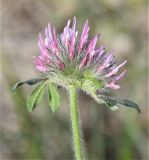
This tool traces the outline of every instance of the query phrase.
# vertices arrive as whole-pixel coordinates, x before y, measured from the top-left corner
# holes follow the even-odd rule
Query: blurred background
[[[1,93],[0,126],[0,160],[59,160],[69,160],[73,159],[73,151],[71,150],[72,142],[70,126],[69,107],[68,95],[64,89],[60,88],[61,100],[61,105],[60,109],[57,113],[53,114],[48,106],[46,94],[43,102],[37,107],[33,113],[28,113],[26,107],[26,100],[27,96],[31,91],[33,87],[25,86],[21,87],[14,96],[11,92],[11,87],[17,81],[29,79],[35,77],[40,77],[39,73],[32,62],[34,56],[39,54],[39,50],[37,45],[38,33],[44,30],[49,21],[56,27],[57,33],[62,31],[67,19],[76,16],[78,20],[78,30],[81,31],[85,20],[88,19],[90,27],[90,35],[92,36],[99,33],[103,36],[99,44],[105,44],[107,49],[113,48],[117,59],[121,62],[127,58],[128,62],[127,66],[128,70],[127,76],[120,82],[121,88],[112,94],[119,97],[128,98],[135,101],[140,105],[142,111],[140,115],[133,109],[125,108],[121,108],[113,113],[104,106],[99,105],[86,95],[81,92],[79,96],[79,104],[87,156],[89,160],[145,160],[149,159],[147,155],[148,143],[148,130],[147,126],[148,116],[148,59],[148,40],[147,9],[148,5],[147,0],[63,0],[59,1],[53,0],[1,0],[1,48],[0,52],[1,56],[1,88],[0,95]]]

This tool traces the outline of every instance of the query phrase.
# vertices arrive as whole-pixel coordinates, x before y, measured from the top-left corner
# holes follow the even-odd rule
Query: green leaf
[[[137,109],[138,113],[141,113],[141,111],[138,105],[132,101],[130,100],[124,99],[120,99],[120,97],[117,101],[119,105],[120,107],[120,105],[129,107]]]
[[[35,103],[35,107],[36,105],[37,107],[38,103],[39,105],[42,100],[44,95],[45,90],[45,86],[40,92]]]
[[[111,108],[115,106],[120,107],[122,106],[134,108],[138,111],[139,114],[141,111],[138,105],[132,101],[130,100],[120,98],[110,97],[106,95],[98,95],[98,97],[104,100],[106,105],[110,108],[113,109]]]
[[[32,79],[24,81],[17,82],[17,83],[13,85],[12,90],[12,92],[16,92],[16,91],[20,86],[24,84],[33,85],[41,81],[43,81],[47,79],[48,78],[35,78],[33,79]]]
[[[51,108],[52,112],[55,112],[59,109],[60,105],[60,94],[59,96],[58,90],[56,85],[52,83],[48,83],[48,99],[49,105]]]
[[[44,81],[40,84],[32,91],[27,100],[27,108],[29,112],[32,112],[35,107],[40,103],[43,97],[46,84],[47,84],[47,81]]]

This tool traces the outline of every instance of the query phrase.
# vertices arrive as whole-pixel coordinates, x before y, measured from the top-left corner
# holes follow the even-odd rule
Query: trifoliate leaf
[[[14,85],[12,88],[12,92],[16,92],[16,91],[20,86],[24,84],[33,85],[41,81],[43,81],[47,79],[48,78],[33,78],[35,79],[25,80],[27,81],[22,81],[18,82],[15,84]]]
[[[138,105],[132,101],[130,100],[120,98],[110,97],[106,95],[98,95],[98,97],[104,100],[106,105],[110,108],[115,107],[113,106],[118,106],[119,107],[124,106],[134,108],[138,111],[139,114],[141,111]]]
[[[55,112],[59,109],[60,105],[60,94],[59,96],[58,90],[56,85],[52,83],[48,83],[48,99],[49,105],[51,108],[52,112]]]
[[[32,112],[35,107],[40,103],[43,97],[46,84],[47,84],[47,81],[44,81],[40,84],[32,91],[27,100],[27,108],[29,112]]]

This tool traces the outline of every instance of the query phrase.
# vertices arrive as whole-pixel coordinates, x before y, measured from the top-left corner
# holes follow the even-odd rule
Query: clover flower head
[[[107,51],[103,45],[96,47],[97,40],[101,37],[98,35],[92,38],[89,38],[89,28],[88,21],[85,22],[82,32],[80,34],[76,29],[76,17],[74,17],[71,26],[71,20],[68,20],[66,25],[63,30],[62,34],[57,34],[55,28],[53,28],[49,22],[48,26],[45,29],[45,35],[39,34],[38,44],[41,52],[39,56],[34,58],[34,62],[38,70],[43,73],[49,74],[50,78],[53,78],[56,83],[66,86],[74,82],[81,82],[86,79],[91,79],[97,81],[101,84],[99,89],[104,88],[115,89],[119,89],[118,81],[125,76],[126,70],[121,73],[119,73],[120,68],[124,66],[128,62],[125,61],[118,65],[116,60],[113,54],[113,50]]]

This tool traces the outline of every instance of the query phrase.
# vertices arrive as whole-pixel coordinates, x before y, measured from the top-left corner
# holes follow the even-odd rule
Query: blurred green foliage
[[[26,100],[27,94],[31,91],[30,87],[22,87],[14,96],[11,92],[12,85],[17,81],[40,76],[36,70],[32,62],[32,57],[38,54],[39,50],[37,46],[37,39],[38,33],[42,31],[49,21],[55,26],[58,32],[62,31],[67,19],[76,16],[78,20],[78,30],[82,30],[81,29],[85,20],[89,18],[90,32],[90,36],[99,33],[103,36],[99,44],[104,43],[108,49],[113,48],[120,63],[123,59],[128,59],[128,72],[126,77],[121,84],[121,89],[113,94],[131,99],[137,102],[141,107],[142,112],[139,116],[136,111],[132,109],[122,108],[115,112],[111,112],[104,106],[99,106],[89,97],[80,92],[79,103],[86,151],[88,159],[95,160],[146,160],[149,158],[147,154],[148,128],[147,129],[148,111],[148,94],[147,90],[148,86],[147,80],[148,70],[148,41],[147,36],[148,32],[147,17],[147,0],[70,0],[63,0],[59,1],[51,0],[20,0],[16,1],[6,0],[2,0],[1,19],[1,24],[2,28],[1,33],[1,63],[2,69],[1,84],[1,101],[0,124],[0,159],[8,160],[13,159],[37,160],[42,159],[73,159],[73,152],[71,148],[72,139],[71,138],[68,95],[64,89],[59,89],[61,97],[61,106],[59,112],[52,114],[46,100],[32,113],[28,113],[26,107]]]

